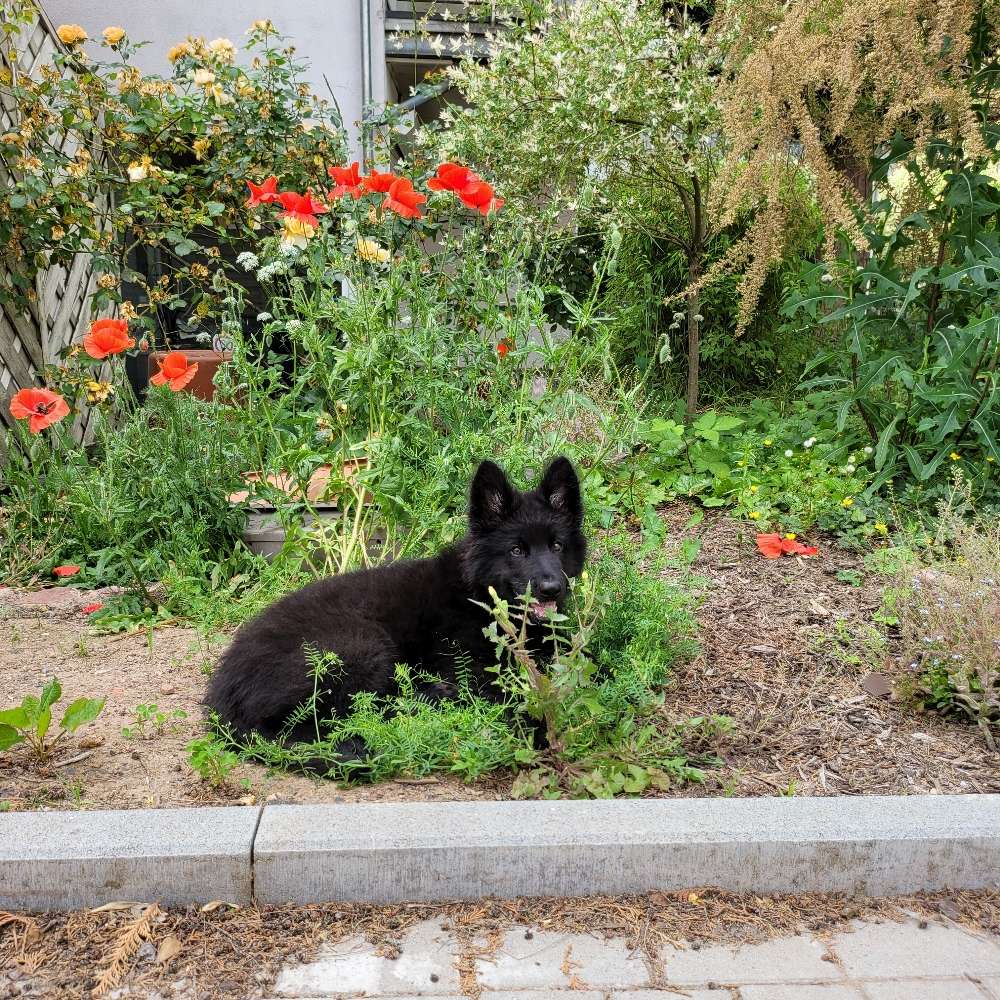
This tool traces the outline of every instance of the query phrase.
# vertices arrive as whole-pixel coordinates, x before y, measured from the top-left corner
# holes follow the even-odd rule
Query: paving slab
[[[917,980],[910,979],[882,982],[865,982],[865,989],[869,1000],[985,1000],[986,994],[980,990],[977,984],[967,979]]]
[[[701,990],[692,990],[686,989],[682,992],[677,992],[670,989],[650,989],[635,991],[616,991],[610,994],[610,1000],[729,1000],[730,995],[725,989]],[[564,1000],[574,1000],[571,996]],[[497,994],[498,999],[503,995]]]
[[[823,943],[806,935],[735,947],[715,945],[683,950],[667,947],[662,950],[660,956],[665,981],[668,986],[706,985],[710,983],[733,984],[803,983],[843,980],[844,976],[835,963],[823,959],[828,950]]]
[[[858,988],[844,984],[825,984],[801,985],[758,985],[742,986],[739,991],[741,1000],[868,1000]]]
[[[651,982],[650,971],[642,954],[630,951],[621,939],[604,940],[588,935],[541,931],[521,926],[509,929],[494,955],[477,959],[475,969],[478,982],[486,991],[563,987],[583,990],[590,988],[644,986]]]
[[[773,892],[842,892],[883,895],[950,888],[991,888],[1000,886],[1000,795],[937,796],[521,802],[383,803],[320,806],[267,806],[255,844],[255,887],[260,902],[366,901],[380,903],[497,897],[614,894],[710,885],[734,891]]]
[[[973,934],[958,926],[930,922],[921,930],[915,921],[856,924],[853,932],[837,934],[831,941],[831,946],[849,976],[867,979],[915,978],[919,977],[938,978],[943,974],[984,976],[1000,974],[1000,946],[995,942]]]
[[[440,921],[428,920],[411,927],[402,937],[398,954],[381,951],[361,937],[353,937],[321,950],[317,960],[283,969],[273,990],[278,997],[325,997],[345,994],[394,995],[401,997],[410,994],[445,996],[460,993],[460,986],[456,961],[458,954],[455,938],[440,928]]]
[[[605,994],[600,991],[593,991],[572,989],[572,990],[552,988],[548,989],[492,992],[494,991],[481,991],[479,1000],[605,1000]],[[661,995],[661,1000],[671,1000],[671,994]],[[716,997],[712,1000],[720,1000]]]
[[[252,892],[252,844],[261,811],[257,807],[154,810],[0,813],[0,908],[31,911],[90,907],[118,900],[148,901],[171,905],[220,900],[248,905]]]

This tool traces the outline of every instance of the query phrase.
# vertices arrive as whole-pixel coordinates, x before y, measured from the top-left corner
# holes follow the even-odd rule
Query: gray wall
[[[142,69],[169,75],[170,66],[166,59],[166,50],[189,35],[200,35],[209,39],[227,37],[240,47],[247,29],[255,19],[270,18],[278,30],[294,44],[299,56],[310,63],[309,79],[317,95],[328,96],[324,75],[328,79],[351,136],[352,148],[357,156],[358,142],[355,126],[362,114],[362,82],[361,3],[370,3],[372,16],[374,101],[382,103],[386,98],[386,80],[384,55],[384,4],[377,0],[42,0],[42,4],[54,24],[79,23],[96,39],[107,25],[121,25],[133,39],[152,43],[140,51],[135,60]]]

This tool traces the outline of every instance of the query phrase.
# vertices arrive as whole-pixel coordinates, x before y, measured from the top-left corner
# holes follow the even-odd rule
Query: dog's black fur
[[[388,695],[396,690],[394,668],[398,662],[442,680],[423,690],[434,699],[456,691],[456,654],[463,654],[473,683],[486,698],[496,691],[487,668],[496,664],[496,645],[483,635],[491,614],[474,602],[490,602],[488,588],[512,602],[531,590],[529,635],[540,647],[548,630],[543,623],[549,609],[564,602],[568,580],[581,573],[587,546],[582,531],[583,510],[578,476],[568,458],[554,459],[536,489],[523,493],[512,487],[502,469],[490,461],[481,462],[470,488],[468,532],[465,537],[433,558],[393,563],[318,581],[276,602],[239,631],[212,676],[205,703],[240,736],[254,731],[271,740],[281,734],[292,711],[314,694],[304,647],[336,653],[344,666],[324,680],[317,703],[319,718],[349,712],[352,695],[363,690]],[[315,740],[314,723],[304,723],[285,735],[290,742]]]

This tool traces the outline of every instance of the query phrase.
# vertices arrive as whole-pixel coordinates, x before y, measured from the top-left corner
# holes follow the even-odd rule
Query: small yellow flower
[[[588,580],[589,578],[588,572],[584,569],[581,574],[581,579],[584,581]]]
[[[749,491],[751,494],[755,494],[759,492],[759,485],[754,484],[749,487]]]
[[[66,230],[60,225],[54,225],[51,230],[51,240],[56,241],[61,240],[66,234]]]
[[[167,57],[171,63],[175,63],[184,57],[193,55],[194,51],[190,43],[185,41],[175,45],[168,50]]]
[[[949,457],[951,461],[958,461],[961,459],[961,455],[954,451],[950,453]]]
[[[102,403],[114,392],[112,383],[88,380],[85,384],[88,402],[92,404]]]
[[[57,34],[60,40],[66,45],[71,46],[80,44],[88,39],[88,35],[82,26],[75,24],[62,24],[57,29]]]
[[[200,68],[193,71],[192,76],[193,82],[199,86],[209,87],[214,83],[216,78],[214,73],[208,69]]]
[[[207,138],[202,138],[194,141],[193,148],[197,160],[199,161],[203,160],[211,145],[211,140]]]
[[[874,530],[878,533],[883,535],[887,535],[888,531],[888,526],[883,522],[876,522],[874,525]]]
[[[104,29],[102,33],[104,39],[107,44],[111,46],[116,46],[122,41],[126,33],[122,27],[118,26],[109,26]]]
[[[747,463],[745,459],[740,459],[742,460],[738,460],[737,465],[739,467],[746,467]]]
[[[986,460],[988,463],[992,463],[995,461],[993,457],[994,456],[988,456],[987,455]]]
[[[854,503],[854,499],[851,497],[845,497],[841,502],[841,506],[845,508],[850,508]]]
[[[797,536],[795,532],[789,532],[784,535],[785,540],[795,540]]]
[[[390,252],[371,239],[358,239],[356,242],[356,252],[358,257],[366,262],[379,264],[387,262],[390,258]]]
[[[687,901],[692,904],[698,903],[701,898],[696,892],[690,892],[687,897]]]
[[[752,511],[748,513],[748,517],[752,520],[758,520],[761,516],[759,511]]]
[[[270,19],[262,19],[260,20],[256,20],[252,23],[250,31],[254,31],[254,30],[266,32],[274,32],[274,26]]]
[[[772,439],[768,438],[764,439],[763,443],[765,447],[771,447],[773,443]]]

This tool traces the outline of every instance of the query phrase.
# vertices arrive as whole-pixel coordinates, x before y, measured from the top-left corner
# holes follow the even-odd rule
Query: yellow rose
[[[193,71],[192,76],[193,82],[198,85],[208,87],[215,83],[215,75],[212,71],[202,68]]]
[[[122,41],[126,33],[124,29],[118,26],[109,26],[102,32],[105,42],[111,46],[116,46]]]
[[[390,252],[371,239],[358,239],[356,243],[356,252],[358,257],[366,262],[379,264],[387,262],[390,258]]]
[[[235,62],[237,51],[233,42],[225,38],[217,38],[208,43],[207,48],[209,55],[219,62],[226,64],[231,64]]]
[[[274,26],[270,19],[259,19],[261,20],[256,20],[252,23],[250,31],[274,32]]]
[[[193,49],[189,42],[185,41],[173,46],[168,50],[167,57],[171,63],[175,63],[182,58],[193,54]]]
[[[316,231],[316,227],[302,220],[286,217],[283,224],[282,244],[305,248]]]
[[[62,24],[57,29],[57,34],[60,40],[65,44],[69,46],[77,45],[87,40],[88,36],[85,30],[80,25],[74,24]]]

